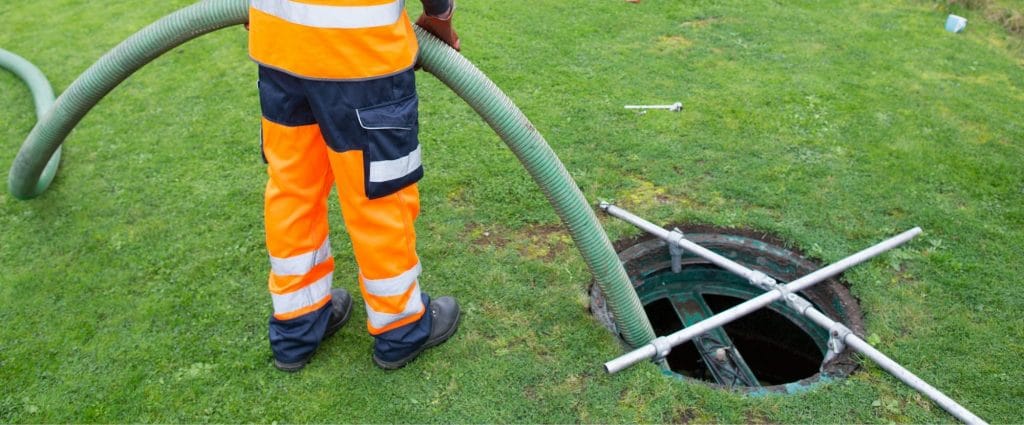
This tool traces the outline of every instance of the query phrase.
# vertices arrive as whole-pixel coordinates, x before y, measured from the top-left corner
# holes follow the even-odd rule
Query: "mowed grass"
[[[623,351],[586,311],[590,274],[550,206],[508,149],[468,107],[429,74],[419,74],[426,177],[421,184],[423,211],[418,227],[425,290],[459,297],[466,314],[458,335],[398,372],[382,372],[370,360],[371,343],[361,315],[323,347],[305,371],[290,375],[275,371],[266,339],[268,302],[262,223],[263,164],[260,160],[255,66],[247,60],[245,30],[235,28],[202,37],[163,56],[119,86],[85,118],[67,140],[61,172],[49,192],[27,203],[0,193],[0,422],[18,422],[619,422],[827,423],[952,422],[953,418],[866,360],[851,378],[794,396],[749,397],[665,378],[649,363],[609,377],[599,365]],[[878,348],[990,422],[1020,422],[1024,387],[1024,265],[1024,55],[1021,40],[975,11],[932,1],[846,2],[514,1],[460,0],[456,21],[466,55],[513,98],[548,140],[590,200],[611,199],[657,223],[690,222],[770,231],[823,262],[833,261],[914,225],[926,230],[914,243],[845,274],[863,304],[869,337]],[[0,46],[28,58],[47,74],[58,93],[113,45],[189,1],[103,2],[13,0],[0,3]],[[0,71],[0,178],[36,119],[28,92],[13,75]],[[331,237],[337,260],[335,284],[355,291],[355,266],[334,200]],[[623,105],[679,102],[686,106],[681,113],[625,111]],[[942,30],[947,12],[969,17],[968,30],[955,36]],[[603,217],[612,239],[637,235],[631,226]]]

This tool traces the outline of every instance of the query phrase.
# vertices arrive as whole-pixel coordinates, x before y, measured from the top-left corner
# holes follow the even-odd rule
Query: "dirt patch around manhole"
[[[514,249],[526,258],[548,261],[552,261],[572,247],[573,243],[571,236],[566,228],[560,224],[529,225],[517,230],[513,230],[499,225],[484,226],[479,224],[471,224],[466,226],[466,232],[471,244],[479,249],[490,247],[497,249],[509,248]]]

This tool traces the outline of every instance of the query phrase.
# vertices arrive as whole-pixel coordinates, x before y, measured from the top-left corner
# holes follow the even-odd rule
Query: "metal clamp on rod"
[[[651,344],[655,347],[656,353],[654,359],[652,359],[656,361],[661,360],[668,356],[671,351],[673,347],[670,341],[665,336],[656,338]]]
[[[671,269],[673,273],[680,273],[682,270],[681,258],[685,251],[678,243],[679,240],[685,239],[685,235],[677,228],[671,232],[671,237],[673,240],[667,242],[671,260]]]
[[[748,282],[752,285],[761,289],[768,291],[775,289],[778,287],[777,281],[761,271],[756,270],[752,270],[748,278]]]
[[[789,307],[801,314],[804,314],[808,309],[813,309],[813,306],[808,300],[797,294],[790,293],[783,300]]]
[[[828,350],[822,363],[823,366],[831,361],[845,351],[846,347],[845,340],[847,336],[853,334],[852,330],[841,323],[837,322],[833,322],[833,324],[829,330],[829,339],[827,343]]]

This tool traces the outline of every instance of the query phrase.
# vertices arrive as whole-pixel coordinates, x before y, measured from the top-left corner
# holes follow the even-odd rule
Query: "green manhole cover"
[[[676,377],[704,381],[716,386],[756,393],[776,392],[791,393],[806,390],[816,383],[846,376],[856,368],[856,362],[850,357],[849,350],[826,362],[828,332],[780,302],[776,302],[766,308],[697,337],[692,341],[673,349],[666,359],[666,374]],[[680,272],[672,272],[671,256],[667,244],[658,238],[620,243],[619,255],[658,336],[670,334],[763,293],[743,279],[697,256],[683,252]],[[781,283],[790,282],[820,267],[764,234],[690,226],[681,228],[687,239],[741,264],[769,275]],[[815,307],[859,334],[863,334],[863,321],[859,307],[847,288],[835,280],[830,280],[801,292]],[[597,286],[591,285],[591,310],[603,324],[617,334],[611,315]]]

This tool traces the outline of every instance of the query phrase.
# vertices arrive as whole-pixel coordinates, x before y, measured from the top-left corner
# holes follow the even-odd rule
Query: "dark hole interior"
[[[666,359],[671,370],[677,373],[697,379],[709,381],[715,381],[705,366],[694,343],[687,342],[672,349]],[[657,336],[662,336],[670,334],[683,328],[683,324],[677,315],[669,299],[661,298],[643,306]]]
[[[723,326],[726,332],[754,374],[762,385],[776,385],[788,383],[811,377],[817,372],[824,357],[812,338],[785,317],[769,309],[763,309]],[[715,381],[692,341],[672,349],[667,359],[670,369],[677,373],[697,379]],[[662,298],[647,304],[644,308],[658,336],[666,335],[682,329],[683,325],[669,300]],[[708,294],[703,294],[704,300],[716,314],[745,301],[736,297]]]

